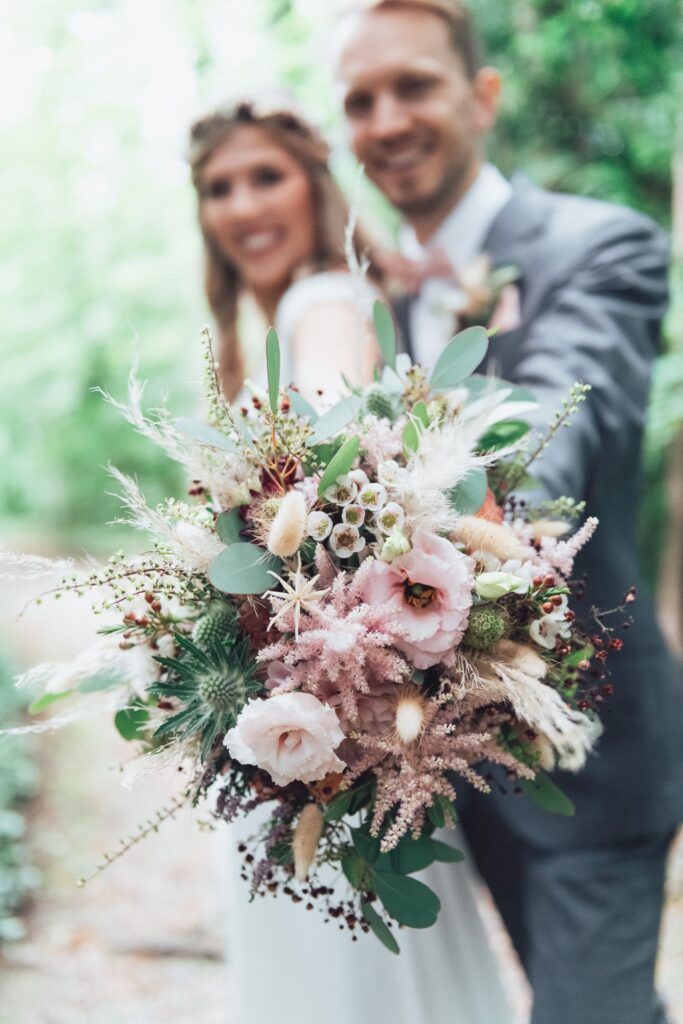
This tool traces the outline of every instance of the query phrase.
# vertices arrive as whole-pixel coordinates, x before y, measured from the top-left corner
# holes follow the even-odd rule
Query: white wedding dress
[[[436,864],[417,875],[439,894],[442,906],[437,924],[428,929],[393,928],[402,952],[397,956],[386,950],[372,934],[361,934],[354,943],[349,932],[334,922],[325,923],[318,907],[307,913],[304,902],[296,905],[284,895],[257,897],[250,905],[248,884],[240,879],[240,859],[236,843],[258,831],[257,812],[249,818],[238,820],[227,828],[229,869],[227,959],[231,985],[225,1024],[512,1024],[512,1016],[505,999],[498,970],[474,899],[474,881],[469,864]],[[282,350],[282,382],[295,378],[297,369],[291,365],[291,341],[298,317],[314,305],[358,302],[358,290],[348,275],[338,272],[312,275],[293,284],[280,304],[276,325]],[[265,365],[250,367],[253,383],[265,385]],[[461,834],[449,832],[442,838],[462,849]],[[366,297],[368,308],[374,296],[368,287]],[[342,877],[338,891],[343,894],[346,883]]]

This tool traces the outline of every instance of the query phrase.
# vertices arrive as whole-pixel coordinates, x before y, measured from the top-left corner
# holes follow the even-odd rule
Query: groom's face
[[[473,79],[467,76],[463,62],[453,47],[445,20],[428,11],[404,7],[371,11],[355,19],[340,50],[337,69],[343,92],[343,103],[351,144],[370,178],[406,218],[428,235],[450,210],[473,180],[479,165],[482,139],[494,122],[497,90],[487,87],[486,73],[496,75],[488,69]]]

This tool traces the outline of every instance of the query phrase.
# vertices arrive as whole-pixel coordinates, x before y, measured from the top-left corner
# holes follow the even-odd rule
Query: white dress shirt
[[[512,195],[512,187],[496,167],[485,162],[473,183],[444,221],[424,245],[418,241],[412,228],[405,224],[401,229],[400,246],[404,254],[413,259],[423,259],[428,250],[443,249],[456,270],[461,270],[471,263],[480,252],[492,224]],[[410,319],[414,361],[431,368],[452,335],[454,320],[452,309],[456,286],[443,279],[429,279],[424,282],[419,295],[411,305]]]

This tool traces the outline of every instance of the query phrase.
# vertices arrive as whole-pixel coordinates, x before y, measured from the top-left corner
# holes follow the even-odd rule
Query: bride
[[[349,212],[329,170],[327,146],[317,132],[289,109],[260,114],[250,102],[202,119],[192,129],[190,157],[206,254],[205,290],[217,325],[219,372],[227,399],[243,404],[248,400],[245,379],[264,387],[266,380],[263,322],[276,325],[281,345],[283,381],[296,381],[304,395],[315,402],[322,388],[326,398],[335,398],[343,375],[351,382],[365,383],[369,377],[375,349],[368,318],[379,280],[364,284],[348,272],[344,258],[344,231]],[[424,931],[397,929],[401,955],[395,958],[370,935],[354,943],[346,931],[282,897],[259,897],[249,905],[247,884],[241,881],[236,847],[239,839],[257,830],[252,820],[230,825],[230,900],[228,918],[228,960],[236,994],[225,1013],[229,1024],[467,1024],[508,1024],[512,1019],[504,999],[498,971],[475,904],[468,864],[431,866],[423,875],[441,897],[442,908],[437,925]],[[250,346],[248,325],[259,314],[258,343]]]

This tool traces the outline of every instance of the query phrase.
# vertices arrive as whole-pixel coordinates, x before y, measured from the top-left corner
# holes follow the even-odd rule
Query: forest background
[[[195,117],[237,96],[283,87],[323,126],[333,144],[335,172],[371,228],[389,242],[395,235],[397,221],[370,186],[362,183],[344,144],[343,129],[325,58],[336,15],[333,0],[50,0],[4,0],[0,22],[0,236],[3,244],[0,265],[0,543],[36,551],[105,554],[134,542],[134,535],[103,526],[120,514],[106,464],[137,476],[150,503],[185,490],[180,472],[123,421],[93,389],[99,386],[122,398],[136,348],[151,408],[165,395],[176,413],[195,410],[200,392],[199,333],[208,316],[201,288],[201,249],[185,152],[189,125]],[[521,169],[549,188],[596,196],[643,210],[672,232],[677,259],[672,268],[672,301],[663,353],[656,368],[647,437],[642,533],[645,561],[652,584],[658,582],[672,637],[683,636],[682,588],[683,542],[683,58],[680,0],[472,0],[488,57],[504,74],[503,108],[489,155],[507,174]],[[38,790],[34,744],[0,744],[0,942],[24,933],[16,912],[37,878],[23,846],[22,802]],[[0,718],[21,713],[23,697],[13,690],[5,644],[0,655]]]

